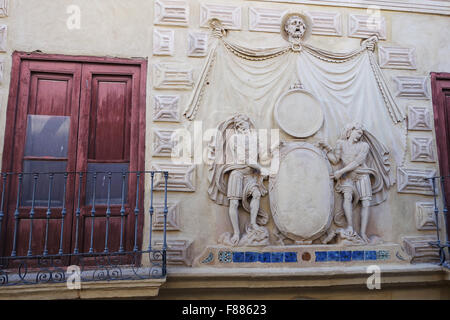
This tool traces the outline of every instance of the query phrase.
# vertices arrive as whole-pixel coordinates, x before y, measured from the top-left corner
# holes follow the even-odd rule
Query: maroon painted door
[[[101,64],[85,62],[68,62],[23,60],[19,67],[18,87],[15,91],[17,104],[14,112],[8,111],[8,121],[12,121],[10,133],[5,135],[5,151],[10,159],[9,172],[41,172],[41,174],[24,174],[20,181],[17,177],[10,179],[5,224],[0,247],[2,256],[10,256],[14,250],[17,256],[51,254],[72,253],[76,247],[81,252],[87,252],[92,248],[94,252],[103,252],[107,246],[109,252],[118,251],[121,243],[125,251],[132,250],[135,244],[133,204],[136,196],[136,174],[122,175],[122,171],[138,171],[139,156],[143,154],[139,149],[141,109],[141,68],[135,65]],[[107,240],[106,236],[106,209],[109,202],[110,214]],[[63,231],[61,227],[63,207],[66,213]],[[17,202],[21,219],[15,219]],[[47,217],[49,206],[51,214],[47,228]],[[61,174],[49,175],[42,172],[61,172]],[[73,172],[87,172],[81,177]],[[3,172],[8,163],[4,157]],[[81,213],[78,220],[76,215],[78,209]],[[104,172],[95,175],[88,172]]]
[[[120,249],[127,251],[133,250],[134,244],[134,204],[133,200],[136,196],[136,174],[130,174],[125,176],[125,184],[122,188],[123,177],[122,172],[134,172],[138,170],[139,113],[138,102],[140,71],[138,67],[132,66],[115,66],[87,64],[83,66],[80,114],[80,120],[78,142],[77,171],[84,172],[101,172],[95,176],[88,173],[83,182],[81,197],[80,241],[79,246],[81,252],[88,252],[92,249],[96,252],[102,252],[106,249],[110,252],[116,252]],[[121,237],[121,230],[122,189],[124,202],[123,232]],[[107,225],[106,213],[109,198],[110,217]],[[77,242],[73,233],[73,243]],[[108,197],[108,184],[110,184],[110,189]],[[108,239],[105,237],[108,229]],[[95,212],[93,215],[93,203]]]
[[[435,127],[439,161],[440,171],[441,176],[446,177],[444,187],[447,206],[450,209],[450,73],[431,73],[432,96],[433,102]],[[447,219],[448,232],[450,232],[449,222]]]
[[[15,116],[15,126],[13,136],[5,136],[5,148],[11,146],[13,158],[11,172],[48,172],[75,171],[80,93],[81,65],[76,63],[63,63],[24,61],[21,65],[17,104]],[[18,256],[42,254],[45,248],[46,217],[50,179],[48,175],[36,175],[25,174],[20,182],[18,175],[9,176],[8,200],[6,214],[6,228],[2,242],[3,255],[10,256],[13,252]],[[66,219],[71,222],[73,215],[73,205],[74,181],[73,177],[68,177],[66,187],[66,198],[63,200],[64,179],[63,175],[55,175],[51,197],[51,219],[49,220],[47,246],[50,255],[59,252],[60,222],[63,201],[65,201],[67,210]],[[32,224],[30,217],[33,198],[33,185],[36,185],[34,201],[34,215]],[[65,223],[63,234],[71,234],[71,223]],[[62,245],[65,252],[70,251],[70,241],[63,241]],[[17,208],[19,213],[18,220],[14,215]],[[32,239],[30,242],[30,229],[32,225]],[[19,181],[21,189],[18,196]],[[8,144],[11,138],[13,144]]]

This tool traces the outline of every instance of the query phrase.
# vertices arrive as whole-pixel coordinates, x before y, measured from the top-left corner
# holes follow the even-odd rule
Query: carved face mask
[[[359,141],[362,136],[363,132],[362,129],[358,128],[354,128],[352,131],[350,138],[353,141]]]
[[[293,39],[298,40],[302,39],[306,31],[306,25],[301,17],[297,16],[292,16],[287,20],[285,25],[285,29],[289,36],[289,37]]]

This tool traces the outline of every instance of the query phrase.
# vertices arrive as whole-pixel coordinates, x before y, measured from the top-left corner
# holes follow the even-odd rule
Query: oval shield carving
[[[270,205],[274,221],[281,233],[290,239],[299,241],[314,240],[324,234],[331,225],[334,202],[334,197],[332,171],[330,164],[321,150],[306,142],[295,142],[284,145],[280,151],[280,162],[279,169],[276,175],[270,177],[269,188]]]

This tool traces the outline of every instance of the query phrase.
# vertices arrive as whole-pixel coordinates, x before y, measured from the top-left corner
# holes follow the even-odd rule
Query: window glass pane
[[[68,141],[70,122],[70,117],[64,116],[28,115],[27,129],[25,151],[25,156],[38,156],[67,157]]]
[[[95,187],[95,205],[106,205],[108,198],[108,190],[109,176],[107,172],[118,172],[111,174],[111,180],[110,203],[112,205],[121,205],[122,201],[122,185],[123,177],[121,172],[127,172],[129,169],[129,163],[117,163],[113,164],[103,163],[88,163],[88,172],[92,172],[87,174],[86,197],[86,205],[92,205],[93,201],[93,172],[103,172],[101,173],[97,173]],[[124,203],[127,203],[128,173],[124,183]]]
[[[66,171],[67,161],[45,161],[25,160],[23,164],[23,173],[39,173],[36,183],[35,200],[34,207],[48,207],[50,177],[48,173],[54,172],[51,197],[51,207],[62,207],[63,202],[64,180],[64,172]],[[31,207],[32,207],[34,175],[32,174],[24,174],[22,188],[21,205]]]

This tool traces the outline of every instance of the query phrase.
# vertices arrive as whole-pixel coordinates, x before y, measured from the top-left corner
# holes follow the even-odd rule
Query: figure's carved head
[[[243,115],[240,115],[236,117],[235,122],[235,128],[237,132],[242,133],[247,133],[250,129],[250,120],[247,116]]]
[[[364,129],[363,125],[357,122],[355,122],[346,126],[343,132],[342,137],[344,139],[354,141],[359,141],[364,133]]]
[[[290,39],[297,40],[297,41],[302,39],[305,34],[307,27],[305,21],[298,15],[294,15],[290,17],[289,17],[284,26],[284,28],[288,35]]]
[[[292,43],[298,43],[305,40],[310,36],[311,32],[312,22],[310,18],[306,15],[299,13],[288,13],[283,17],[281,25],[281,33],[284,39]]]

